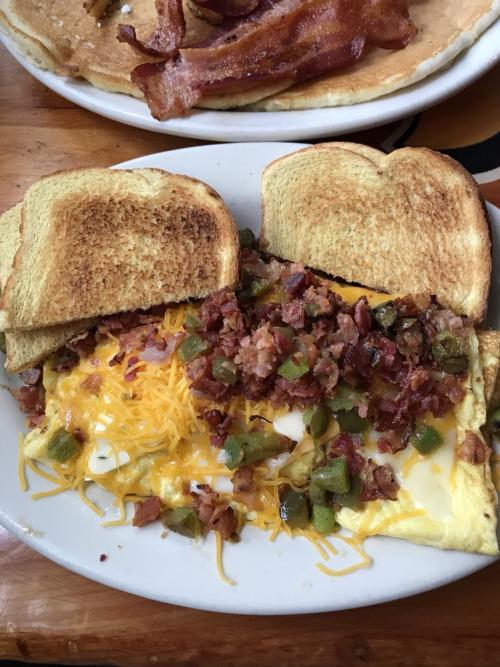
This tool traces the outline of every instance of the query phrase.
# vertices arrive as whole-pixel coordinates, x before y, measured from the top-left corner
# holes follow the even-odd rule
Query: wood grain
[[[207,613],[151,602],[93,583],[46,560],[0,528],[0,658],[75,664],[111,664],[135,667],[154,665],[220,667],[276,667],[345,667],[367,665],[385,667],[490,667],[497,663],[500,644],[498,601],[500,594],[500,562],[460,582],[409,599],[363,609],[318,615],[268,618]],[[27,75],[4,50],[0,52],[0,211],[20,200],[26,187],[40,176],[59,169],[88,165],[107,165],[157,151],[198,144],[194,141],[151,133],[120,125],[76,107],[56,95]],[[348,139],[377,143],[390,133],[387,127],[352,136]],[[500,200],[498,183],[484,186],[485,197]]]

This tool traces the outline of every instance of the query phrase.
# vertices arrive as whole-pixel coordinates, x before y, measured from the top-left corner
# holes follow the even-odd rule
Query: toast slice
[[[16,331],[6,334],[6,369],[10,372],[17,372],[34,366],[41,362],[46,356],[66,343],[79,333],[94,325],[95,321],[91,319],[71,323],[27,331]],[[0,248],[0,287],[2,291],[12,270],[12,264],[20,243],[20,227],[22,204],[21,202],[0,216],[0,230],[2,241]],[[0,314],[0,331],[3,331],[6,319],[6,313],[2,310]]]
[[[224,286],[233,286],[238,278],[239,244],[234,220],[219,195],[207,185],[195,179],[156,169],[114,170],[95,168],[62,172],[43,178],[27,190],[22,210],[21,245],[15,257],[13,270],[7,281],[1,305],[7,312],[6,330],[31,329],[161,304],[203,297]]]
[[[483,320],[486,311],[491,269],[491,248],[488,222],[476,183],[467,171],[451,158],[425,148],[402,148],[388,155],[369,147],[342,142],[321,144],[295,152],[271,163],[264,171],[262,181],[263,221],[260,241],[263,249],[279,257],[301,262],[345,280],[389,292],[433,293],[440,303],[479,322]]]

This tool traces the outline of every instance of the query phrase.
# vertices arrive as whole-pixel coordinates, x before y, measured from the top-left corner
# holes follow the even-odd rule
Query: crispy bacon
[[[69,349],[78,354],[79,358],[87,358],[95,349],[97,342],[94,329],[82,333],[71,340],[67,345]]]
[[[142,527],[159,519],[162,507],[160,498],[157,496],[153,496],[143,501],[141,501],[134,503],[135,513],[133,520],[133,525],[137,527]]]
[[[121,24],[118,26],[117,37],[118,41],[127,43],[141,53],[155,57],[165,56],[170,57],[175,55],[180,47],[186,31],[186,26],[183,9],[182,0],[156,0],[156,8],[158,16],[155,30],[145,42],[138,40],[134,26]]]
[[[360,446],[360,441],[353,439],[356,437],[344,432],[340,434],[335,438],[327,443],[326,448],[326,455],[327,459],[336,458],[342,456],[346,458],[350,473],[354,476],[358,475],[364,466],[366,462],[364,458],[359,452]]]
[[[258,510],[262,508],[258,495],[258,491],[256,483],[254,479],[254,469],[250,466],[242,466],[236,470],[232,478],[233,488],[233,496],[235,500],[242,503],[250,510]]]
[[[344,68],[357,62],[371,46],[393,49],[403,47],[416,35],[416,29],[409,17],[406,0],[263,0],[259,8],[236,25],[220,28],[208,44],[182,49],[173,57],[174,47],[178,42],[178,33],[174,32],[174,37],[165,41],[164,51],[170,61],[138,65],[132,73],[132,79],[144,93],[153,116],[161,120],[183,114],[198,103],[204,95],[240,92],[267,84],[274,84],[278,90],[328,71]]]
[[[459,449],[459,455],[462,460],[475,465],[483,463],[489,459],[491,451],[485,442],[482,441],[480,437],[471,431],[466,431],[464,440]]]
[[[219,531],[223,539],[228,540],[235,537],[237,533],[238,522],[237,517],[233,509],[225,502],[219,503],[219,495],[211,489],[209,485],[203,485],[198,485],[198,493],[192,493],[193,501],[193,505],[197,513],[201,523],[205,526],[206,530],[214,530]]]
[[[399,488],[399,484],[393,479],[393,472],[391,468],[388,464],[378,466],[369,459],[361,472],[362,487],[359,496],[360,500],[365,501],[370,501],[378,499],[382,499],[397,500],[397,495]]]
[[[53,370],[57,372],[65,372],[70,370],[78,365],[79,361],[79,355],[75,352],[67,347],[62,347],[55,353],[54,358],[54,364],[52,367]]]
[[[36,385],[40,380],[42,376],[42,370],[39,368],[33,368],[25,370],[19,373],[19,376],[23,383],[27,385]]]
[[[260,0],[192,0],[200,7],[211,11],[226,17],[240,17],[250,14],[258,7]]]
[[[93,373],[88,375],[86,379],[82,382],[80,386],[84,389],[95,395],[99,394],[102,385],[103,379],[102,375],[97,373]]]
[[[10,392],[18,402],[19,408],[22,412],[29,414],[31,416],[43,416],[45,411],[45,391],[42,384],[38,383],[37,385],[26,386],[16,389],[11,389]]]

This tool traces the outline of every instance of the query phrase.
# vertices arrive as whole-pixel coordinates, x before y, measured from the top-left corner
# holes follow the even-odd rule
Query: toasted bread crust
[[[7,329],[30,329],[159,304],[204,296],[226,285],[234,286],[238,277],[238,236],[232,216],[218,194],[207,185],[190,177],[180,176],[157,169],[129,170],[79,169],[46,176],[29,188],[25,196],[21,224],[21,244],[14,261],[14,269],[6,285],[2,305],[8,313]],[[31,279],[34,274],[40,279],[35,282]]]
[[[298,261],[349,281],[386,291],[428,292],[436,295],[441,303],[480,322],[485,317],[491,270],[491,248],[489,227],[477,185],[468,172],[451,158],[426,148],[404,148],[387,155],[373,148],[345,142],[317,144],[276,160],[266,167],[262,176],[263,219],[260,243],[266,251],[289,260]]]

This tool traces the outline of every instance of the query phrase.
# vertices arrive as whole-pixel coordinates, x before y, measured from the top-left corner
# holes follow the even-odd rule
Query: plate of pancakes
[[[493,0],[451,3],[441,0],[359,2],[349,6],[342,0],[315,0],[297,7],[296,0],[248,2],[250,14],[241,17],[214,15],[205,6],[224,5],[213,0],[175,2],[180,33],[173,30],[174,19],[165,27],[152,1],[140,0],[95,3],[52,1],[48,5],[37,0],[1,0],[0,23],[3,44],[27,71],[49,88],[78,105],[116,121],[157,132],[217,141],[288,140],[336,135],[389,122],[427,108],[470,84],[496,63],[498,56],[500,2]],[[269,37],[276,28],[276,13],[283,8],[287,17],[310,7],[310,16],[295,15],[292,19],[307,27],[297,37],[290,26],[277,47]],[[338,34],[328,27],[316,35],[310,24],[336,26]],[[256,56],[251,50],[251,40],[267,46]],[[307,45],[303,62],[295,53]],[[126,26],[125,37],[116,39],[121,26]],[[91,5],[102,5],[99,11],[88,10]],[[314,61],[314,49],[322,56]],[[277,66],[285,60],[284,70]]]

